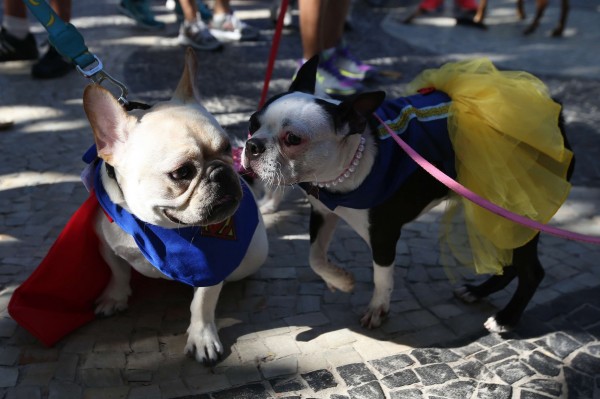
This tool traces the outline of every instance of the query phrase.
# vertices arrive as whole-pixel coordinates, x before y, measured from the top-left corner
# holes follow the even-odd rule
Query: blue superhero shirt
[[[168,277],[195,287],[213,286],[223,281],[239,266],[247,251],[259,221],[256,203],[250,190],[241,177],[243,196],[239,207],[235,214],[223,222],[215,225],[169,229],[149,224],[142,221],[111,201],[102,184],[100,176],[102,163],[101,159],[95,169],[94,186],[97,199],[104,211],[126,232],[133,237],[141,252],[150,263]]]
[[[447,124],[448,112],[451,100],[445,93],[438,91],[423,93],[384,102],[375,113],[422,156],[452,177],[456,176],[454,165],[454,152],[448,135]],[[381,204],[393,195],[407,179],[419,167],[401,148],[391,137],[383,125],[379,125],[375,133],[378,152],[372,170],[360,186],[348,193],[333,193],[325,189],[316,187],[308,183],[301,183],[300,186],[308,193],[316,197],[332,211],[338,206],[359,209],[369,209]]]

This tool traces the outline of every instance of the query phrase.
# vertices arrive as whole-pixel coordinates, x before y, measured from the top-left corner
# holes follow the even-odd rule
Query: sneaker
[[[30,33],[23,39],[19,39],[13,36],[2,27],[0,30],[0,62],[20,60],[35,60],[39,56],[36,42],[34,36]]]
[[[210,33],[219,40],[226,41],[251,41],[259,39],[259,31],[255,28],[238,19],[233,12],[226,14],[214,14],[210,26]]]
[[[361,81],[372,78],[377,74],[377,69],[373,66],[364,63],[350,52],[346,45],[342,45],[337,47],[332,61],[339,70],[342,75],[352,79],[355,79]]]
[[[150,9],[148,0],[121,0],[118,6],[119,11],[123,14],[134,20],[138,26],[150,30],[157,30],[164,29],[165,25],[163,22],[157,21],[151,9]]]
[[[74,69],[74,65],[59,54],[53,46],[49,46],[48,51],[42,56],[38,62],[33,65],[31,71],[32,77],[40,79],[48,79],[57,78],[65,75]]]
[[[210,32],[202,20],[199,17],[194,23],[188,23],[184,22],[180,26],[179,34],[177,39],[179,44],[183,46],[190,46],[199,50],[212,51],[220,49],[222,45]]]
[[[320,63],[317,69],[316,79],[317,93],[321,91],[330,96],[335,97],[343,97],[353,95],[362,89],[362,86],[358,80],[349,78],[343,75],[333,62],[333,57]]]

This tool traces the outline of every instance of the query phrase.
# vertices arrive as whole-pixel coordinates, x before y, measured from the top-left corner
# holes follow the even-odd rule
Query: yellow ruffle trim
[[[544,223],[549,221],[566,199],[571,187],[565,178],[573,153],[564,147],[564,141],[558,126],[561,106],[552,100],[544,83],[529,73],[517,71],[498,71],[488,59],[477,59],[446,64],[438,69],[425,70],[409,84],[408,89],[411,94],[424,87],[434,87],[448,94],[452,100],[449,112],[448,129],[456,156],[457,180],[471,190],[492,202],[513,212]],[[502,274],[502,267],[512,263],[512,250],[523,245],[533,238],[537,232],[496,215],[454,194],[444,216],[442,226],[442,242],[449,247],[460,263],[473,266],[478,273]]]

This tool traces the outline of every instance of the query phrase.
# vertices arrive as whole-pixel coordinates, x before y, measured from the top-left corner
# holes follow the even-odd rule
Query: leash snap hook
[[[129,101],[127,99],[128,89],[125,84],[114,78],[109,74],[103,70],[103,66],[102,62],[98,57],[94,55],[95,62],[91,64],[84,68],[81,68],[78,64],[76,67],[80,74],[98,84],[102,84],[103,80],[107,80],[115,86],[120,89],[120,94],[117,100],[123,107],[129,104]]]

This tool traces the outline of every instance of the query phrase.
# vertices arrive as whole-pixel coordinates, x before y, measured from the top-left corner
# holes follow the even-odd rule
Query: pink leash
[[[261,97],[258,108],[259,109],[264,105],[268,91],[269,85],[272,75],[274,64],[278,49],[282,31],[285,14],[288,6],[288,0],[281,0],[280,10],[277,21],[274,35],[272,45],[270,51],[268,63],[264,82]]]
[[[413,149],[394,132],[378,115],[374,114],[375,118],[385,127],[388,132],[401,148],[420,166],[436,179],[453,191],[471,201],[481,207],[495,214],[532,229],[544,232],[562,238],[600,245],[600,237],[590,236],[577,233],[565,230],[541,223],[510,211],[488,201],[451,178],[433,165],[424,158]]]

